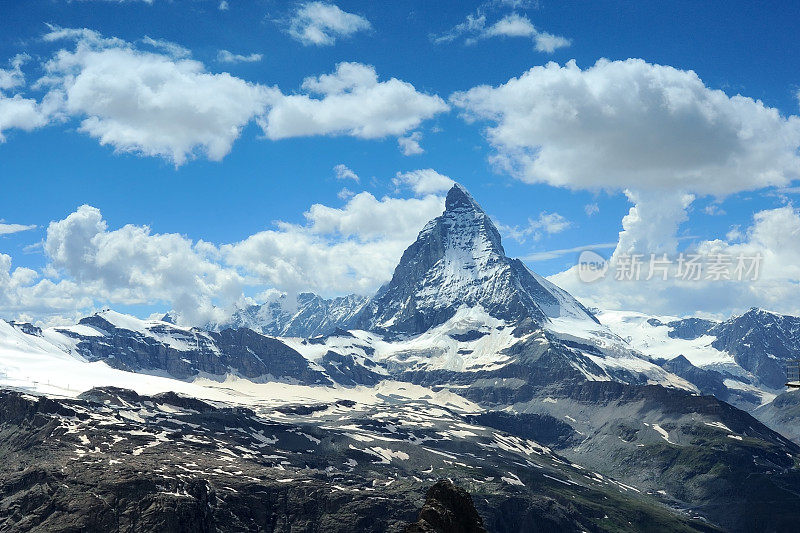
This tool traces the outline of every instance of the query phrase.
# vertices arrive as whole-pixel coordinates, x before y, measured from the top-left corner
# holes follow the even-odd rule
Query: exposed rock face
[[[693,340],[706,335],[710,336],[710,346],[714,349],[729,353],[741,368],[755,377],[753,384],[773,391],[782,389],[785,384],[787,362],[794,359],[800,359],[800,317],[779,314],[756,308],[752,308],[745,313],[722,322],[696,318],[689,318],[671,321],[664,323],[657,319],[649,319],[648,323],[653,326],[665,325],[670,328],[668,336],[676,339]],[[703,377],[701,381],[695,384],[703,389],[707,380]],[[710,389],[705,389],[714,394],[718,393]],[[737,390],[729,393],[738,394]]]
[[[281,379],[310,384],[331,384],[330,379],[318,370],[314,370],[302,355],[279,340],[265,336],[244,328],[236,330],[227,329],[220,332],[206,332],[181,328],[165,323],[132,322],[130,318],[121,319],[121,315],[107,311],[80,320],[79,325],[90,330],[63,329],[62,333],[76,340],[76,351],[91,361],[104,361],[112,367],[135,372],[153,372],[164,371],[179,379],[191,378],[201,372],[219,375],[234,372],[251,379]]]
[[[425,531],[484,531],[469,494],[447,482],[435,482],[443,476],[480,493],[478,506],[491,531],[513,533],[528,530],[533,522],[545,531],[593,531],[605,529],[704,531],[707,527],[644,497],[631,497],[618,486],[572,466],[535,443],[473,425],[470,433],[454,434],[466,420],[441,408],[428,417],[425,403],[396,403],[372,407],[343,402],[308,406],[314,412],[284,410],[272,416],[239,407],[219,407],[173,394],[146,396],[121,388],[92,389],[75,401],[38,398],[16,392],[0,391],[0,531],[232,532],[236,531],[303,532],[400,532],[419,515]],[[423,493],[433,484],[421,513]]]
[[[461,186],[455,185],[447,194],[445,212],[425,226],[414,243],[405,251],[390,282],[379,290],[353,324],[362,329],[411,334],[423,332],[450,319],[459,307],[481,307],[494,317],[512,322],[530,319],[536,323],[542,323],[550,316],[570,315],[594,321],[592,314],[565,292],[528,270],[521,261],[506,257],[499,233],[490,218]]]
[[[15,392],[0,393],[0,530],[243,531],[400,531],[414,520],[424,491],[433,484],[412,531],[492,531],[713,530],[666,506],[688,510],[734,531],[790,529],[800,511],[799,447],[723,401],[744,401],[746,393],[726,387],[727,372],[695,367],[682,356],[656,364],[632,350],[570,296],[506,256],[493,222],[459,185],[448,193],[445,212],[427,225],[404,254],[392,280],[371,300],[349,297],[327,300],[306,293],[290,304],[282,300],[240,311],[229,327],[202,331],[163,321],[143,321],[108,311],[88,317],[75,326],[41,330],[29,324],[0,324],[1,342],[22,366],[36,356],[39,369],[49,360],[76,362],[75,354],[122,369],[190,379],[202,373],[335,387],[323,390],[303,386],[302,400],[254,398],[233,387],[230,405],[169,394],[146,396],[112,386],[90,390],[74,401],[37,398]],[[779,366],[797,346],[798,320],[755,310],[724,323],[692,319],[668,322],[672,340],[716,336],[715,343],[765,382],[775,383]],[[793,396],[777,400],[763,419],[792,421],[799,404]],[[696,394],[681,376],[717,398]],[[263,333],[306,337],[277,339]],[[252,408],[234,407],[244,397]]]
[[[348,324],[363,307],[368,298],[354,295],[325,299],[312,293],[300,293],[295,299],[282,295],[262,305],[254,305],[236,311],[230,319],[223,324],[211,325],[209,329],[220,330],[230,328],[235,329],[245,327],[267,335],[295,337],[311,337],[329,333],[338,327]]]
[[[698,367],[693,365],[683,355],[679,356],[669,360],[659,361],[661,367],[685,379],[697,387],[702,394],[711,395],[719,399],[748,410],[760,404],[760,397],[749,391],[726,386],[725,381],[729,376],[717,371]]]
[[[712,328],[708,333],[718,338],[711,344],[716,348],[731,353],[738,364],[755,375],[767,386],[776,389],[784,387],[786,375],[785,365],[788,360],[800,358],[800,317],[788,316],[753,308],[739,317],[735,317]]]
[[[405,528],[405,533],[486,533],[482,520],[475,508],[472,498],[466,491],[447,480],[440,480],[428,490],[425,502],[419,514],[418,521]]]
[[[688,318],[671,321],[664,323],[657,319],[653,318],[648,320],[648,323],[653,326],[667,325],[670,329],[668,333],[669,337],[687,340],[692,340],[707,334],[709,329],[718,324],[718,322],[711,320],[696,318]]]
[[[544,414],[566,421],[583,436],[580,443],[553,444],[554,450],[575,462],[648,492],[663,491],[665,498],[677,507],[693,510],[729,531],[780,530],[789,528],[795,514],[800,512],[800,500],[793,493],[800,484],[796,462],[800,456],[800,447],[760,423],[750,415],[716,398],[657,386],[631,386],[613,382],[585,382],[578,385],[550,388],[529,401],[514,405],[515,411]],[[515,423],[509,416],[502,429],[520,436],[528,431],[523,419]],[[778,500],[783,502],[779,507],[773,504]]]
[[[800,390],[794,389],[783,393],[774,398],[772,402],[766,404],[753,411],[753,415],[762,422],[788,438],[792,439],[795,443],[800,444]]]

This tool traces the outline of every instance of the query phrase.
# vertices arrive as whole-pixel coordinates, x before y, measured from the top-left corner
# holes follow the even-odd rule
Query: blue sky
[[[158,243],[135,271],[122,270],[110,260],[87,265],[69,251],[78,233],[48,234],[48,223],[65,219],[85,204],[100,210],[104,235],[129,225],[149,228],[149,235],[174,235],[188,241],[193,260],[204,262],[194,276],[214,276],[207,305],[222,305],[239,292],[258,299],[268,287],[295,292],[315,263],[279,246],[233,251],[225,247],[286,224],[303,233],[332,246],[342,240],[354,240],[366,258],[380,246],[384,263],[425,223],[413,218],[434,211],[433,200],[418,209],[412,201],[443,194],[443,189],[414,192],[411,172],[428,169],[464,184],[501,226],[508,255],[531,258],[528,266],[544,275],[556,275],[574,265],[577,251],[540,261],[536,253],[599,244],[607,257],[615,250],[624,217],[635,202],[645,218],[677,227],[658,236],[629,233],[644,253],[706,247],[717,238],[732,246],[769,247],[773,241],[756,235],[754,213],[768,212],[761,228],[785,214],[779,234],[792,236],[796,177],[800,57],[796,34],[797,11],[793,3],[701,2],[644,3],[640,2],[345,2],[328,3],[245,1],[78,1],[1,2],[0,67],[17,81],[0,88],[5,99],[29,100],[31,115],[4,124],[0,99],[0,181],[0,220],[37,228],[0,235],[0,252],[10,258],[9,272],[24,267],[2,305],[5,317],[64,316],[107,304],[141,314],[172,308],[183,292],[159,295],[160,282],[139,283],[131,278],[172,276],[145,266],[163,251]],[[398,126],[379,113],[354,126],[346,115],[327,128],[312,123],[294,135],[295,119],[261,126],[270,112],[292,104],[291,96],[324,97],[303,86],[304,80],[336,73],[340,63],[356,64],[359,77],[373,67],[379,84],[395,78],[402,85],[381,87],[409,104],[398,112],[411,126]],[[222,94],[214,115],[192,116],[203,96],[165,100],[162,116],[130,126],[125,108],[142,104],[112,82],[116,78],[99,56],[112,50],[135,69],[193,61],[193,76],[230,74],[231,84],[209,85],[207,94]],[[563,98],[586,121],[593,103],[574,103],[602,84],[634,83],[640,78],[690,91],[700,103],[679,117],[632,109],[631,120],[578,123],[559,132],[543,121],[535,132],[527,129]],[[308,286],[325,294],[371,290],[391,271],[382,265],[364,272],[349,264]],[[583,131],[613,138],[618,130],[629,139],[616,146],[611,140],[587,161],[598,168],[597,176],[580,176],[581,166],[564,160],[570,136]],[[351,197],[366,190],[380,204],[386,197],[407,200],[401,228],[369,233],[370,217],[381,218],[380,206],[347,209]],[[643,132],[654,132],[639,148],[681,156],[689,150],[680,143],[705,105],[715,116],[691,131],[713,126],[723,133],[698,134],[697,153],[673,167],[646,153],[631,154]],[[519,98],[553,99],[539,107],[518,106],[511,90],[484,97],[469,90],[484,85],[496,88],[552,60],[558,70],[533,72]],[[752,289],[701,310],[659,294],[659,312],[727,312],[748,307]],[[771,299],[751,302],[792,312],[797,273],[776,269]],[[221,154],[212,155],[201,142],[157,139],[161,135],[189,136],[203,120],[209,138],[224,138]],[[666,214],[653,213],[662,195],[692,194],[695,200]],[[744,162],[729,163],[741,149],[732,139],[763,118],[763,127],[745,140],[751,151]],[[316,203],[338,210],[316,229],[306,213]],[[579,94],[559,88],[568,86],[570,59],[588,88]],[[535,153],[543,147],[558,151],[548,163],[523,160],[519,150]],[[626,111],[625,88],[598,96]],[[620,69],[593,66],[601,57],[613,61],[643,60]],[[418,142],[421,153],[403,154],[398,138]],[[579,159],[596,144],[585,139],[567,159]],[[335,166],[344,165],[360,178],[337,178]],[[221,50],[251,61],[222,62]],[[274,273],[272,266],[286,262],[293,275]],[[253,96],[247,110],[235,109],[245,95]],[[736,102],[736,94],[751,99],[745,111]],[[58,304],[45,297],[53,290],[64,297]],[[365,91],[363,107],[379,96]],[[639,202],[622,189],[640,190]],[[635,298],[610,304],[637,306]],[[656,65],[674,67],[674,72],[658,72]],[[311,25],[323,33],[300,34]],[[180,157],[165,153],[180,144]],[[198,240],[214,249],[197,251]],[[490,134],[486,128],[498,128],[502,138]],[[704,153],[730,160],[722,164]],[[362,281],[340,283],[348,275]],[[588,288],[578,297],[593,298]],[[737,226],[741,237],[728,235]]]

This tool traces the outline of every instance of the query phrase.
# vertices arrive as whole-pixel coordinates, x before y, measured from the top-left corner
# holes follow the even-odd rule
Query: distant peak
[[[449,191],[446,198],[445,207],[446,210],[451,210],[462,207],[471,208],[482,212],[482,208],[477,203],[474,199],[464,187],[457,183],[456,182]]]

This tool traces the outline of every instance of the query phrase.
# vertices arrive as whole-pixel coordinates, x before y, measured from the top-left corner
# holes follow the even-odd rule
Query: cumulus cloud
[[[499,36],[514,37],[529,37],[535,34],[536,30],[534,26],[528,18],[514,13],[507,16],[499,20],[484,30],[483,35],[489,37]]]
[[[335,44],[337,38],[349,37],[355,33],[371,29],[371,23],[362,16],[344,11],[334,4],[322,2],[308,2],[299,6],[295,12],[289,24],[289,35],[305,45],[313,45],[322,46]]]
[[[30,56],[26,54],[18,54],[9,61],[10,69],[0,69],[0,90],[14,89],[25,84],[25,77],[21,69],[23,64],[30,59]]]
[[[8,97],[0,93],[0,142],[4,142],[6,139],[4,132],[11,129],[20,129],[26,131],[30,131],[48,124],[48,115],[34,99],[25,98],[18,94],[11,97]]]
[[[536,67],[498,87],[481,86],[452,95],[451,101],[463,110],[467,119],[488,121],[487,137],[497,151],[494,162],[526,182],[539,182],[576,189],[682,190],[686,192],[721,195],[772,185],[783,185],[800,172],[800,117],[784,117],[761,102],[740,95],[729,97],[724,92],[706,87],[696,73],[648,63],[642,60],[610,61],[603,59],[583,71],[572,60],[563,66],[553,63]]]
[[[218,51],[217,60],[218,62],[231,64],[238,63],[243,63],[258,62],[262,60],[263,54],[253,53],[246,55],[240,54],[236,54],[224,49]]]
[[[160,156],[180,165],[199,153],[211,160],[218,161],[228,154],[243,127],[257,115],[263,113],[270,99],[278,91],[241,80],[226,73],[210,74],[200,62],[183,58],[183,54],[153,40],[165,53],[146,52],[118,39],[108,39],[90,30],[54,28],[45,38],[50,41],[74,40],[74,50],[59,50],[45,65],[47,76],[39,83],[50,88],[50,96],[60,101],[60,108],[65,115],[82,118],[79,130],[120,152],[130,152],[148,156]]]
[[[30,98],[26,98],[18,92],[10,96],[5,93],[11,90],[19,90],[25,86],[25,77],[21,67],[31,57],[26,54],[18,54],[9,61],[10,69],[0,69],[0,142],[5,142],[4,132],[11,129],[19,129],[30,131],[47,124],[49,120],[47,107]]]
[[[422,138],[422,132],[413,132],[406,136],[398,138],[398,145],[402,153],[407,156],[416,155],[424,153],[424,149],[421,147],[420,142]]]
[[[186,237],[175,234],[153,234],[148,226],[129,225],[110,231],[99,210],[85,204],[62,220],[50,223],[44,245],[44,249],[54,268],[61,270],[82,286],[91,288],[96,297],[109,301],[127,303],[168,302],[190,323],[200,323],[214,318],[220,304],[230,304],[240,297],[244,281],[234,269],[222,267],[217,261],[218,252],[214,246],[202,241],[194,243]]]
[[[374,67],[357,63],[339,63],[334,73],[306,78],[302,85],[305,94],[285,95],[274,100],[272,107],[260,122],[266,136],[271,139],[318,135],[348,135],[360,138],[371,139],[402,135],[418,126],[423,121],[449,109],[448,105],[438,96],[418,92],[412,84],[394,78],[379,82]]]
[[[236,306],[245,301],[244,288],[271,289],[292,293],[311,290],[327,295],[357,292],[368,295],[389,279],[402,253],[429,219],[442,213],[445,198],[435,195],[408,199],[388,197],[379,198],[364,192],[349,195],[346,204],[339,208],[314,203],[306,212],[304,225],[276,222],[275,229],[259,232],[237,243],[216,245],[177,234],[156,234],[147,226],[130,224],[111,229],[98,209],[84,204],[64,218],[50,223],[42,247],[48,263],[40,272],[24,267],[12,268],[11,257],[0,253],[0,306],[6,318],[36,319],[45,322],[63,315],[77,316],[101,305],[130,304],[160,304],[175,310],[180,321],[194,326],[222,319]]]
[[[354,180],[357,184],[359,181],[359,176],[347,166],[343,164],[337,164],[334,168],[334,172],[337,179],[341,180],[346,179]]]
[[[488,121],[487,138],[496,151],[492,162],[523,181],[577,189],[623,191],[634,205],[623,220],[618,246],[611,258],[612,269],[622,254],[675,253],[679,228],[687,218],[686,209],[697,196],[713,195],[720,198],[741,191],[785,185],[800,174],[800,117],[786,116],[756,100],[708,88],[694,72],[648,63],[639,59],[612,61],[601,59],[593,66],[582,71],[573,60],[563,66],[553,63],[536,67],[498,87],[481,86],[452,95],[451,102],[462,110],[467,120]],[[594,284],[588,290],[600,290]]]
[[[404,172],[398,172],[393,180],[393,184],[397,187],[407,187],[413,190],[416,196],[421,196],[443,192],[450,189],[455,183],[452,179],[430,168]]]
[[[285,95],[278,88],[252,83],[226,73],[210,73],[201,62],[190,59],[190,51],[180,45],[147,37],[135,43],[107,37],[88,29],[52,28],[43,38],[47,42],[73,45],[59,50],[42,65],[46,74],[33,86],[46,92],[40,102],[18,92],[10,96],[4,92],[25,85],[21,66],[28,56],[18,56],[11,61],[9,69],[0,69],[0,142],[6,139],[2,133],[13,128],[31,130],[53,121],[81,120],[78,130],[121,152],[164,158],[179,167],[196,156],[219,162],[227,155],[247,124],[255,119],[269,140],[320,135],[380,139],[394,135],[405,154],[421,153],[419,132],[410,133],[425,120],[450,109],[441,97],[420,92],[410,83],[393,78],[380,82],[374,67],[357,63],[339,63],[334,72],[304,79],[301,93]],[[218,60],[226,63],[259,60],[261,54],[239,55],[221,49]]]
[[[668,253],[673,254],[677,251],[678,245],[677,232],[680,224],[687,220],[686,209],[694,199],[694,195],[677,192],[668,193],[655,191],[637,192],[628,190],[624,192],[634,205],[622,219],[623,230],[619,233],[619,242],[614,254],[613,261],[619,254],[652,253]]]
[[[55,282],[48,279],[40,279],[40,274],[32,269],[21,267],[13,268],[11,255],[0,253],[0,304],[4,317],[45,323],[62,320],[64,313],[76,318],[79,309],[88,309],[93,302],[75,282],[66,280]]]
[[[741,312],[754,306],[791,314],[800,314],[800,213],[790,206],[756,212],[751,225],[745,230],[733,229],[726,238],[702,241],[683,251],[687,259],[694,255],[701,257],[704,265],[698,280],[681,278],[678,269],[678,256],[668,255],[670,263],[666,280],[659,274],[648,281],[649,256],[644,257],[640,280],[616,280],[619,263],[612,263],[605,279],[592,283],[581,282],[575,267],[549,278],[588,304],[602,308],[632,310],[647,313],[675,315],[704,314],[724,315]],[[736,275],[716,280],[708,264],[730,262],[726,271],[734,273],[740,258],[744,258],[745,274],[740,281]],[[750,271],[755,257],[760,257],[756,271]]]
[[[411,243],[427,221],[441,213],[444,206],[444,197],[429,195],[422,198],[406,199],[386,197],[378,199],[365,191],[352,197],[343,208],[334,208],[318,204],[313,205],[305,214],[307,221],[306,225],[279,224],[278,229],[260,232],[238,243],[223,246],[221,250],[228,262],[256,275],[265,283],[286,291],[313,290],[324,294],[350,292],[369,294],[389,279],[404,249]]]
[[[468,15],[465,21],[457,25],[443,34],[432,37],[435,43],[450,42],[464,36],[466,44],[473,44],[479,40],[496,37],[523,38],[530,38],[534,43],[535,49],[540,52],[551,53],[557,49],[570,46],[571,40],[567,38],[538,30],[526,16],[515,13],[511,13],[487,26],[487,17],[480,8],[475,14]]]

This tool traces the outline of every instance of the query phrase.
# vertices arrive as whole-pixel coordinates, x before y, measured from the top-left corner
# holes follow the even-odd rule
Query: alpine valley
[[[497,227],[465,189],[456,184],[447,195],[444,212],[427,224],[403,254],[391,280],[370,298],[351,296],[328,299],[307,293],[237,310],[228,321],[195,328],[181,326],[168,314],[161,320],[142,320],[107,309],[66,327],[40,328],[29,323],[0,322],[0,530],[75,531],[721,531],[793,531],[800,509],[800,393],[784,393],[784,364],[800,352],[800,318],[755,309],[722,322],[591,309],[505,253]]]

